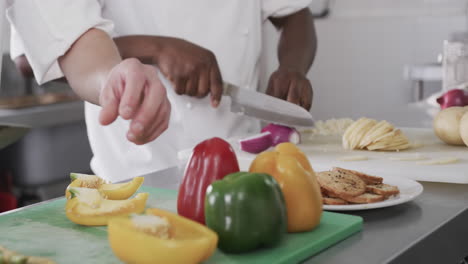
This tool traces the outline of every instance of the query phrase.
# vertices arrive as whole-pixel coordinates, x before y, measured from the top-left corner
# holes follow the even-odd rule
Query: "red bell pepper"
[[[12,174],[8,171],[6,172],[1,172],[0,175],[0,213],[3,212],[15,209],[17,208],[18,204],[17,198],[13,195],[13,187]]]
[[[205,195],[207,187],[214,181],[218,180],[231,173],[238,172],[239,168],[237,158],[234,151],[228,142],[220,138],[215,137],[204,141],[200,143],[195,147],[185,170],[183,179],[179,188],[177,206],[178,214],[205,225],[204,209]]]

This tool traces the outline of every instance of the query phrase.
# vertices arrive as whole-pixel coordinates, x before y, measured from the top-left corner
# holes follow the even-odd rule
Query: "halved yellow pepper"
[[[69,188],[74,187],[80,187],[93,188],[97,189],[101,192],[103,196],[110,200],[122,200],[127,199],[133,195],[137,191],[144,181],[144,177],[134,177],[131,181],[123,183],[113,184],[107,183],[102,179],[95,175],[89,175],[83,174],[71,173],[70,176],[72,181],[67,188],[66,193],[66,198],[69,199],[71,195],[68,190]]]
[[[67,218],[71,221],[80,225],[93,226],[99,226],[106,225],[111,218],[118,216],[125,216],[134,213],[141,213],[145,210],[146,204],[149,194],[147,193],[139,193],[134,198],[127,200],[107,200],[100,196],[99,192],[95,189],[81,188],[70,188],[71,198],[66,203],[65,209]],[[85,189],[95,192],[84,193]],[[83,192],[80,197],[79,191]],[[74,191],[78,189],[78,193]]]
[[[299,232],[313,230],[320,222],[322,211],[322,198],[319,184],[316,179],[316,175],[307,158],[299,148],[290,142],[277,145],[274,151],[264,152],[258,155],[252,163],[249,170],[251,172],[267,173],[274,177],[281,187],[286,203],[288,222],[288,232]]]
[[[199,263],[209,258],[214,252],[217,246],[218,238],[217,234],[208,228],[194,221],[167,211],[154,208],[147,209],[146,214],[162,217],[168,220],[170,227],[169,231],[170,235],[170,239],[161,238],[140,230],[135,226],[130,217],[120,218],[116,218],[109,221],[108,228],[108,238],[113,251],[119,259],[126,263],[136,263],[140,264],[153,263],[161,263],[182,264]]]
[[[111,184],[104,184],[99,188],[98,189],[107,199],[114,200],[122,200],[127,199],[130,197],[137,191],[144,181],[144,177],[135,177],[130,181],[125,183]]]

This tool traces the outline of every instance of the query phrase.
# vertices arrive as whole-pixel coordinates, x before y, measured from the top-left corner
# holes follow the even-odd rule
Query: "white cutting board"
[[[299,146],[307,155],[315,171],[328,170],[335,166],[362,171],[363,172],[384,177],[402,177],[422,181],[443,182],[468,184],[468,147],[460,146],[450,146],[443,143],[436,137],[431,129],[409,128],[402,128],[402,130],[412,143],[420,143],[423,145],[416,148],[398,152],[348,151],[343,149],[341,145],[341,137],[337,136],[312,136],[305,133],[302,135],[303,141]],[[452,157],[460,159],[459,163],[442,165],[422,165],[418,164],[419,161],[396,161],[389,159],[392,157],[399,157],[414,156],[419,154],[429,159],[425,161],[447,157]],[[244,152],[239,149],[239,145],[236,140],[230,140],[231,144],[235,148],[239,161],[241,169],[246,170],[249,166],[255,155]],[[345,156],[356,156],[366,156],[369,160],[357,161],[340,161],[339,158]]]

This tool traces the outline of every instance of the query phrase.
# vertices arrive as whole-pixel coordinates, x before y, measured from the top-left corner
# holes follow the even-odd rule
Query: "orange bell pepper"
[[[267,173],[274,177],[281,187],[286,203],[288,223],[288,232],[299,232],[313,230],[320,222],[322,211],[322,197],[319,184],[316,179],[316,175],[307,158],[299,148],[290,142],[277,145],[274,151],[269,151],[259,154],[252,163],[249,170],[251,172]]]

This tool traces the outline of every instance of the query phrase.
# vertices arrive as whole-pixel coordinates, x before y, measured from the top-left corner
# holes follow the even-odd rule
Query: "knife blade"
[[[303,108],[295,104],[261,93],[254,91],[250,91],[246,89],[242,89],[230,83],[223,83],[223,95],[231,97],[231,112],[241,114],[263,120],[288,126],[314,127],[314,120],[311,114]]]

